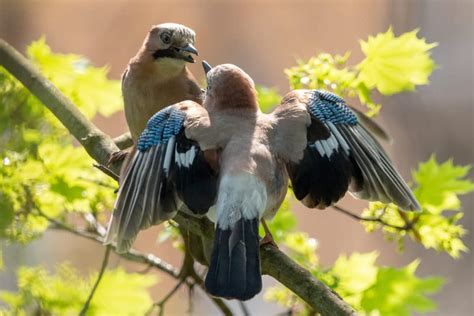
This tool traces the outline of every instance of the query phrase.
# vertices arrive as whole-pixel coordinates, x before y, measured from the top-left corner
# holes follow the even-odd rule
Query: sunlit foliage
[[[387,32],[378,34],[374,37],[369,37],[368,42],[360,41],[361,50],[366,57],[357,65],[348,65],[350,51],[342,55],[331,55],[323,52],[305,61],[299,60],[297,66],[285,70],[290,82],[290,88],[302,88],[331,90],[340,95],[349,98],[358,97],[360,103],[368,108],[367,115],[372,116],[377,115],[381,108],[381,104],[374,102],[372,95],[375,90],[384,95],[389,95],[405,91],[413,91],[416,85],[427,84],[429,76],[436,66],[430,55],[430,51],[437,43],[427,44],[424,39],[417,38],[417,30],[403,34],[399,37],[395,37],[391,28]]]
[[[8,306],[10,311],[16,315],[42,315],[46,314],[59,315],[78,315],[87,296],[96,279],[95,273],[84,279],[70,264],[62,264],[56,268],[56,274],[52,275],[42,267],[22,267],[17,271],[18,285],[18,292],[0,292],[0,297]],[[87,315],[143,315],[153,302],[148,292],[148,288],[154,285],[157,281],[156,277],[134,273],[127,273],[120,268],[113,270],[107,270],[104,275],[100,286],[92,299]]]
[[[105,212],[112,208],[116,183],[92,167],[93,160],[79,147],[51,113],[4,69],[0,68],[0,184],[0,238],[9,242],[26,244],[41,236],[48,227],[48,217],[71,226],[70,216],[81,217],[88,214],[103,222]],[[377,252],[343,254],[330,266],[322,266],[317,252],[319,245],[315,238],[297,229],[297,220],[291,208],[294,201],[290,192],[277,215],[269,224],[275,240],[292,258],[333,289],[363,315],[410,315],[414,312],[422,313],[434,310],[437,305],[427,296],[440,290],[444,280],[437,277],[420,277],[415,274],[420,260],[399,268],[376,265]],[[350,52],[335,56],[325,53],[321,53],[286,70],[291,88],[326,89],[366,106],[369,115],[376,115],[383,107],[372,98],[375,92],[385,95],[414,90],[417,85],[428,83],[428,77],[436,66],[429,53],[435,45],[417,37],[417,30],[397,36],[390,30],[360,42],[365,58],[354,66],[349,63]],[[393,205],[370,203],[361,216],[379,221],[361,221],[367,231],[382,230],[388,239],[398,241],[401,250],[407,236],[426,247],[458,257],[467,249],[461,239],[466,232],[458,222],[463,213],[459,196],[474,191],[474,185],[467,177],[470,166],[457,166],[450,160],[439,164],[433,156],[413,172],[414,191],[424,210],[415,215],[402,212]],[[120,85],[118,81],[107,79],[107,68],[95,68],[84,58],[78,55],[53,53],[42,38],[28,46],[27,57],[90,118],[100,115],[108,116],[121,108]],[[81,276],[70,264],[59,264],[54,274],[42,267],[20,267],[17,272],[18,290],[13,292],[2,292],[0,298],[6,306],[6,312],[18,315],[42,314],[65,315],[79,313],[97,275]],[[152,303],[147,289],[158,281],[152,277],[117,270],[107,270],[91,304],[88,315],[143,315]],[[285,287],[275,286],[266,291],[265,298],[301,315],[312,314],[307,306]],[[269,112],[282,98],[276,90],[258,86],[259,101],[264,112]],[[184,248],[174,225],[168,224],[159,237],[162,242],[170,238],[178,249]],[[3,265],[0,248],[0,270]]]

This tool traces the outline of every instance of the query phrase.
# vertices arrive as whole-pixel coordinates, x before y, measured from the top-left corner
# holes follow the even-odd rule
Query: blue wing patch
[[[173,136],[179,134],[182,129],[186,114],[172,106],[169,106],[153,115],[148,122],[146,128],[139,137],[137,148],[142,152],[147,150],[151,147],[167,141]]]
[[[340,124],[342,123],[352,125],[356,125],[358,122],[356,115],[352,111],[346,104],[344,100],[338,96],[332,93],[322,90],[314,90],[310,99],[309,106],[310,112],[318,119],[323,122],[330,122],[334,124]]]

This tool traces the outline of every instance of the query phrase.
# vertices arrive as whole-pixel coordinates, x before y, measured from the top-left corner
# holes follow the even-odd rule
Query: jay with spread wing
[[[264,114],[259,109],[255,87],[251,78],[237,66],[227,64],[211,68],[205,65],[208,86],[203,107],[192,101],[186,101],[167,107],[153,116],[138,141],[138,150],[133,156],[119,192],[107,237],[107,242],[116,242],[119,252],[128,249],[140,230],[172,217],[182,202],[197,215],[207,214],[217,224],[211,260],[205,282],[208,292],[216,296],[246,300],[259,293],[262,286],[259,251],[258,223],[274,216],[284,199],[291,179],[296,198],[310,208],[324,208],[338,201],[348,191],[361,198],[395,203],[405,210],[418,210],[419,206],[411,191],[398,173],[382,148],[358,121],[355,115],[340,97],[324,91],[299,90],[288,93],[272,114]]]

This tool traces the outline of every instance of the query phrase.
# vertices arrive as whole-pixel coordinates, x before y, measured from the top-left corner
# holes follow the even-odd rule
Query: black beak
[[[180,59],[184,60],[190,63],[194,63],[195,61],[191,55],[191,54],[198,55],[198,51],[197,50],[192,44],[188,43],[186,46],[178,48],[174,48],[177,54],[177,58]]]
[[[207,76],[207,74],[212,68],[212,66],[206,61],[202,61],[202,65],[205,73]]]
[[[181,48],[180,47],[180,51],[184,52],[188,52],[197,56],[198,56],[198,52],[197,50],[192,44],[188,43],[187,45]]]

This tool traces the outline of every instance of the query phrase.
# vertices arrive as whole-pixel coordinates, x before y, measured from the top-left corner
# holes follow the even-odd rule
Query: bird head
[[[205,102],[206,106],[214,106],[220,108],[249,108],[258,109],[257,94],[254,83],[250,76],[240,68],[232,64],[224,64],[212,67],[205,61],[203,63],[203,67],[206,74],[208,86],[206,92],[206,97]]]
[[[195,32],[191,29],[183,25],[172,23],[164,23],[152,27],[145,39],[144,46],[146,52],[152,56],[155,61],[163,65],[183,67],[186,62],[193,63],[195,62],[192,55],[198,55],[198,52],[194,46],[195,38]]]

